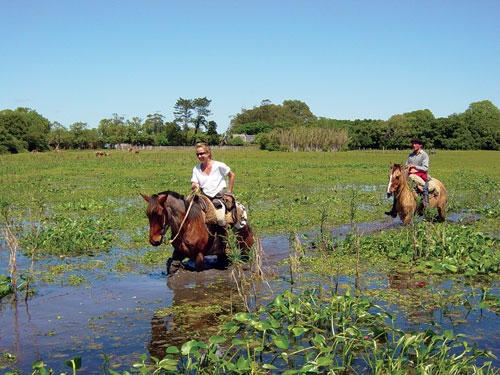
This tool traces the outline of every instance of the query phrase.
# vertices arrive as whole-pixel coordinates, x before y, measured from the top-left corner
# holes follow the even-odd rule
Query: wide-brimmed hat
[[[415,143],[422,145],[423,145],[423,143],[421,139],[419,138],[413,138],[411,141],[412,144]]]

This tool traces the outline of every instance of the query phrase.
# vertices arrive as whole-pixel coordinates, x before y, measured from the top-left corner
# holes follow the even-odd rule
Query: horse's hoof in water
[[[169,258],[166,263],[167,273],[168,276],[171,276],[181,269],[183,269],[184,268],[182,262],[178,260],[174,260],[171,258]]]

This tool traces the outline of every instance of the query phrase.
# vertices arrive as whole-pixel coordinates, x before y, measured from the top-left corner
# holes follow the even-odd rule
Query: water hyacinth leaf
[[[240,339],[237,338],[232,340],[232,344],[233,346],[237,346],[246,345],[247,341]]]
[[[349,327],[346,329],[346,333],[351,336],[355,337],[358,336],[359,331],[352,327]]]
[[[443,336],[447,339],[449,340],[453,340],[454,338],[453,331],[451,330],[446,330],[443,332]]]
[[[170,358],[164,358],[159,362],[157,367],[161,368],[162,369],[170,371],[174,371],[178,369],[177,368],[178,360],[177,360]]]
[[[444,267],[448,270],[454,273],[456,273],[458,271],[458,267],[455,265],[449,264],[445,264]]]
[[[222,343],[226,341],[226,338],[222,336],[218,335],[214,336],[212,336],[209,338],[209,342],[212,344],[218,344]]]
[[[274,301],[274,305],[279,306],[283,306],[285,305],[284,300],[282,296],[283,295],[280,295],[276,297]]]
[[[292,330],[293,335],[296,337],[300,336],[309,330],[303,327],[294,327]]]
[[[285,350],[289,348],[289,344],[288,337],[284,335],[274,336],[273,334],[272,338],[275,345],[280,349]]]
[[[42,368],[46,365],[41,360],[37,360],[32,364],[32,368],[35,370],[37,370]]]
[[[254,325],[254,328],[260,331],[264,331],[268,330],[272,328],[271,324],[269,321],[265,320],[266,321],[262,321],[254,322],[253,327]]]
[[[314,344],[320,346],[320,347],[325,345],[326,344],[326,340],[324,336],[320,334],[316,334],[313,339]]]
[[[237,360],[236,366],[239,371],[246,370],[250,370],[251,368],[250,364],[250,360],[243,357],[239,357],[238,362]]]
[[[197,353],[199,348],[206,349],[207,347],[206,343],[195,341],[197,340],[190,340],[182,345],[181,352],[183,355],[187,355]]]
[[[281,323],[277,320],[273,318],[271,318],[270,321],[271,327],[275,329],[281,327]]]
[[[178,354],[180,352],[178,348],[179,347],[173,346],[169,346],[168,348],[167,346],[166,353],[169,354]]]
[[[320,366],[330,368],[333,362],[333,360],[330,355],[325,357],[321,357],[317,358],[316,362],[318,366]]]
[[[473,269],[470,268],[466,270],[464,274],[466,275],[464,276],[475,276],[479,273]]]
[[[486,259],[484,262],[484,266],[485,270],[489,270],[492,266],[492,263],[490,259]]]
[[[82,359],[80,356],[77,356],[70,360],[64,362],[65,365],[73,369],[81,369]]]
[[[248,313],[240,312],[238,313],[236,313],[233,318],[238,321],[241,322],[248,322],[250,319],[250,315]]]

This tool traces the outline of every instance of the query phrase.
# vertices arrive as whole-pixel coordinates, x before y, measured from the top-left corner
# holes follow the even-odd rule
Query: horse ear
[[[167,197],[167,194],[163,194],[158,197],[158,202],[159,204],[163,204],[165,201]]]
[[[141,193],[141,195],[145,200],[149,202],[150,197],[145,195]]]
[[[393,167],[393,165],[391,161],[390,163],[390,169],[394,168]]]

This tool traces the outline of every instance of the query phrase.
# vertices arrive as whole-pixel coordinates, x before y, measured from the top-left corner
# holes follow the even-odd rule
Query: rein
[[[175,236],[170,241],[169,239],[169,244],[171,244],[176,240],[179,235],[184,224],[187,218],[193,204],[194,200],[194,196],[197,193],[195,192],[189,195],[192,195],[193,195],[192,200],[191,198],[190,203],[183,219]],[[164,230],[166,231],[168,227],[168,226],[165,222]],[[188,200],[189,198],[189,196],[188,195]]]

